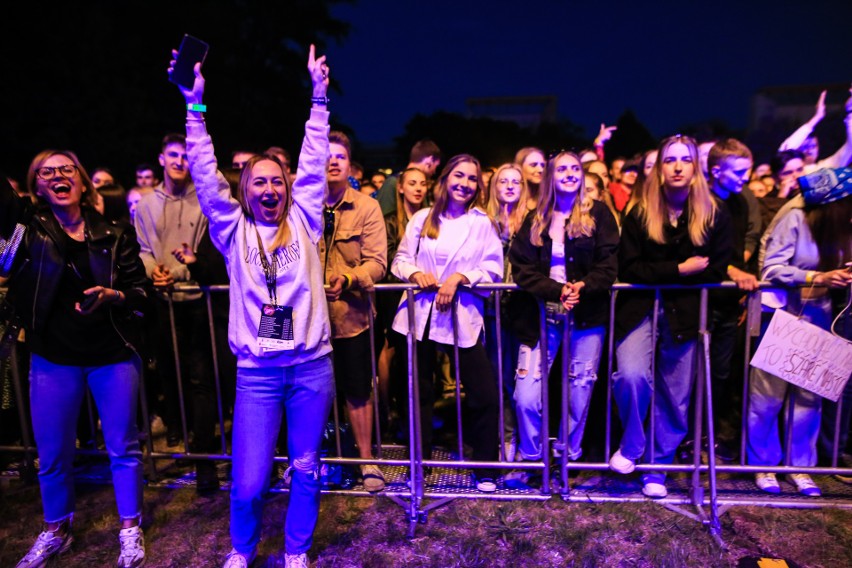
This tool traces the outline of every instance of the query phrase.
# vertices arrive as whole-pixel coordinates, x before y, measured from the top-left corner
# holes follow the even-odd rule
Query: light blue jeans
[[[788,465],[809,467],[817,465],[817,442],[820,432],[822,397],[787,382],[758,368],[752,367],[749,381],[748,432],[747,451],[748,463],[752,465],[768,465],[773,466],[781,464],[784,455],[783,444],[779,431],[779,414],[785,425],[785,438],[787,430],[787,414],[784,403],[788,395],[793,405],[792,440]],[[803,319],[824,329],[830,328],[831,308],[830,299],[826,296],[819,300],[806,302],[802,311]],[[761,341],[767,329],[772,315],[769,311],[761,315]],[[799,306],[791,306],[797,314]]]
[[[286,416],[288,452],[293,473],[285,524],[285,547],[289,554],[300,554],[309,551],[317,521],[320,501],[319,454],[323,429],[328,420],[334,393],[334,380],[331,355],[298,365],[270,368],[238,368],[232,439],[233,456],[230,522],[232,546],[241,553],[249,555],[254,551],[260,539],[264,493],[269,485],[275,447],[283,412]]]
[[[570,400],[568,430],[568,458],[574,461],[582,455],[582,439],[599,363],[605,331],[603,326],[586,329],[573,328],[569,341],[570,358],[569,369]],[[542,427],[541,372],[540,340],[533,348],[522,344],[519,350],[514,395],[518,425],[519,443],[518,451],[524,460],[538,460],[542,458],[541,431]],[[556,321],[548,319],[546,326],[547,338],[547,368],[549,373],[562,343],[564,320],[560,318]],[[549,396],[561,396],[561,391],[553,392]]]
[[[34,354],[31,358],[30,377],[30,399],[33,429],[40,462],[39,475],[45,522],[50,523],[62,521],[71,517],[74,511],[74,461],[77,420],[88,384],[100,416],[105,444],[109,457],[118,512],[121,519],[140,518],[142,513],[143,471],[136,419],[140,370],[138,357],[114,364],[92,367],[58,365]]]
[[[624,430],[620,445],[622,456],[638,462],[644,455],[650,463],[671,464],[678,446],[688,431],[688,411],[694,378],[695,364],[694,360],[696,340],[677,342],[672,336],[666,319],[661,311],[658,318],[657,346],[653,340],[653,328],[651,314],[645,317],[639,325],[617,344],[616,351],[618,369],[613,375],[613,392]],[[651,401],[652,391],[655,391],[654,420],[654,441],[645,438],[645,421]],[[643,483],[664,483],[665,472],[649,472],[642,476]],[[652,361],[655,361],[655,378],[651,373]]]

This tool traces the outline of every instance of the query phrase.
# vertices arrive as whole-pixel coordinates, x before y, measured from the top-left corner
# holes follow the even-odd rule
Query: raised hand
[[[606,142],[610,140],[612,136],[614,131],[617,130],[617,126],[607,126],[603,123],[601,123],[600,129],[598,134],[594,141],[594,146],[603,146]]]
[[[826,111],[825,98],[826,100],[827,91],[823,90],[820,95],[818,101],[816,105],[815,113],[812,119],[815,125],[825,117]]]
[[[186,89],[182,86],[178,85],[178,87],[188,104],[202,104],[202,102],[205,86],[205,80],[201,72],[201,64],[199,61],[193,68],[195,77],[192,89]],[[169,64],[168,71],[169,77],[173,73],[176,62],[178,51],[174,49],[171,52],[172,58]]]
[[[308,69],[311,77],[313,88],[313,97],[325,97],[326,95],[329,83],[329,69],[326,63],[326,57],[324,54],[317,59],[315,45],[311,44],[309,50]]]

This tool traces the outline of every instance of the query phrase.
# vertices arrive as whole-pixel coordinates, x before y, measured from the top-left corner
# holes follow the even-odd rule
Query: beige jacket
[[[328,303],[333,338],[347,338],[356,336],[369,327],[369,294],[373,289],[374,283],[382,279],[387,269],[387,241],[385,224],[379,204],[376,200],[347,187],[340,202],[334,210],[334,231],[330,240],[330,246],[326,250],[325,237],[319,239],[320,257],[324,267],[324,280],[327,285],[332,274],[348,275],[352,281],[351,288],[343,291],[338,300]]]

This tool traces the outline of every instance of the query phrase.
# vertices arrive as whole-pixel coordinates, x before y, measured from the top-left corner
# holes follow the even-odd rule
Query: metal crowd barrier
[[[415,284],[377,284],[376,293],[403,291],[407,298],[410,327],[406,338],[408,394],[408,445],[382,444],[375,334],[370,333],[373,394],[375,460],[342,457],[339,409],[335,398],[334,414],[336,455],[321,459],[327,465],[355,466],[371,462],[397,474],[388,476],[387,488],[379,494],[393,500],[406,510],[411,536],[418,523],[425,522],[429,511],[457,498],[516,499],[549,500],[555,493],[568,502],[648,501],[634,486],[620,484],[621,476],[614,474],[571,482],[570,472],[600,473],[609,470],[607,459],[612,453],[612,376],[614,369],[614,328],[616,295],[640,291],[655,291],[653,324],[656,341],[657,315],[663,290],[700,289],[701,305],[699,338],[696,347],[693,426],[691,463],[654,464],[654,455],[646,456],[647,461],[636,465],[636,470],[686,474],[687,483],[669,478],[670,496],[656,501],[704,524],[718,540],[720,532],[719,517],[727,507],[738,505],[760,505],[799,508],[830,506],[852,508],[852,490],[836,489],[822,498],[771,496],[753,489],[752,474],[760,472],[852,475],[852,468],[838,467],[842,398],[838,405],[831,467],[758,466],[745,464],[751,345],[760,316],[759,291],[748,294],[747,325],[744,352],[741,440],[738,464],[716,464],[710,367],[709,290],[737,288],[733,282],[698,286],[651,286],[614,284],[608,308],[609,322],[604,349],[607,373],[605,413],[604,462],[571,462],[560,441],[568,441],[570,390],[567,378],[569,358],[562,356],[560,404],[562,418],[560,436],[550,437],[550,420],[544,306],[540,303],[541,317],[542,425],[543,459],[520,463],[505,459],[503,367],[501,296],[518,288],[512,284],[477,285],[476,289],[493,292],[496,335],[485,341],[496,341],[499,403],[500,457],[496,462],[475,462],[464,459],[461,381],[458,377],[459,362],[456,299],[453,308],[454,345],[452,351],[455,373],[456,448],[445,448],[441,459],[423,460],[421,430],[414,305]],[[203,291],[207,308],[217,399],[220,453],[173,452],[156,450],[142,381],[140,410],[148,432],[143,433],[147,478],[156,483],[165,475],[156,463],[166,460],[204,460],[229,461],[226,412],[223,406],[211,302],[212,294],[227,292],[229,286],[181,287],[180,292]],[[527,469],[541,473],[541,489],[499,489],[494,493],[484,495],[452,473],[485,467],[509,470]],[[24,381],[18,372],[17,354],[13,349],[11,378],[21,431],[20,444],[0,445],[0,451],[23,454],[22,473],[32,480],[34,449],[28,410],[24,402]],[[189,434],[173,305],[169,297],[169,310],[184,449],[189,447]],[[720,474],[747,475],[751,490],[719,490]],[[654,418],[655,392],[652,388],[647,438],[653,440],[656,426]],[[571,330],[570,312],[563,327],[562,354],[568,353]],[[353,489],[326,491],[357,495],[370,495],[357,486]],[[426,467],[445,472],[427,484]],[[104,450],[78,450],[83,455],[107,455]],[[783,445],[789,450],[794,432],[789,428]],[[702,433],[706,426],[707,438],[706,456],[702,454]],[[558,466],[558,484],[554,484],[553,459]],[[276,463],[287,463],[287,456],[275,456]]]

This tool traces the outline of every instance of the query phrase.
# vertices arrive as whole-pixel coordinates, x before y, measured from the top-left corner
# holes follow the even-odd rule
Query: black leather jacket
[[[11,234],[16,222],[26,225],[26,232],[16,257],[8,284],[9,290],[7,299],[13,306],[24,328],[29,331],[38,332],[43,328],[52,307],[66,262],[64,247],[64,233],[48,207],[33,205],[28,199],[16,197],[8,185],[4,183],[0,186],[0,234],[5,239]],[[139,255],[139,247],[133,227],[125,223],[109,222],[89,206],[82,206],[82,212],[87,228],[90,267],[97,285],[119,290],[125,294],[125,301],[121,306],[109,305],[112,328],[129,348],[138,351],[141,334],[141,324],[146,296],[146,273]]]

